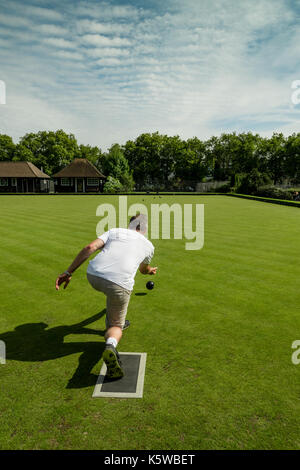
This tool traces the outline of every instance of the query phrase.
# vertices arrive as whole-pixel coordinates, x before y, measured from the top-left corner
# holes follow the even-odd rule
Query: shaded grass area
[[[128,196],[128,203],[173,203],[205,205],[205,245],[201,251],[185,251],[185,240],[153,240],[156,250],[153,262],[159,267],[154,290],[150,292],[145,289],[147,278],[138,273],[128,312],[131,327],[124,332],[119,351],[147,352],[144,399],[92,399],[92,392],[102,364],[105,298],[93,290],[86,281],[86,265],[79,268],[66,291],[55,292],[54,284],[57,274],[65,270],[80,249],[96,237],[96,209],[99,203],[108,202],[118,207],[118,198],[114,196],[67,197],[2,196],[0,203],[1,226],[0,231],[0,296],[1,300],[0,337],[7,344],[7,363],[0,366],[0,449],[270,449],[299,449],[300,367],[291,363],[292,342],[300,337],[300,315],[299,212],[294,208],[235,198],[191,196],[160,196]]]

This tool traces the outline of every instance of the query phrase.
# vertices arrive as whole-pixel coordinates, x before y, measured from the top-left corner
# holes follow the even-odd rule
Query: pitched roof
[[[80,158],[76,158],[67,166],[63,169],[57,173],[52,176],[55,177],[87,177],[102,178],[106,178],[89,160]]]
[[[0,177],[7,177],[40,178],[50,178],[49,176],[36,167],[33,163],[25,161],[0,161]]]

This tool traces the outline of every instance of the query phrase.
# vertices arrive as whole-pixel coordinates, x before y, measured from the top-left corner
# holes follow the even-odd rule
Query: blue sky
[[[158,132],[185,138],[196,136],[203,139],[226,132],[252,131],[268,136],[275,132],[282,132],[287,135],[300,131],[300,107],[291,103],[292,81],[300,79],[300,28],[299,24],[300,1],[275,0],[170,0],[68,1],[0,0],[0,79],[6,81],[7,103],[0,106],[0,133],[10,134],[15,142],[27,132],[62,129],[75,135],[79,143],[96,145],[105,150],[117,142],[122,144],[144,132]]]

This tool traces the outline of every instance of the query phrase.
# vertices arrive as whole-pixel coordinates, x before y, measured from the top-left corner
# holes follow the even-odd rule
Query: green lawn
[[[184,251],[185,240],[154,240],[156,250],[153,264],[159,267],[154,291],[145,291],[147,278],[138,273],[128,312],[131,328],[125,331],[119,351],[148,352],[143,399],[95,399],[92,394],[102,363],[105,298],[91,288],[86,280],[86,264],[77,271],[67,289],[56,292],[54,285],[57,274],[65,270],[81,248],[96,237],[96,207],[103,202],[118,204],[118,198],[112,196],[0,196],[0,298],[1,302],[0,339],[7,343],[7,363],[0,366],[0,449],[177,449],[299,449],[300,367],[291,363],[292,342],[300,337],[300,211],[294,208],[223,196],[179,196],[175,197],[131,196],[128,203],[205,203],[205,245],[201,251]],[[147,292],[146,296],[135,296],[140,292]]]

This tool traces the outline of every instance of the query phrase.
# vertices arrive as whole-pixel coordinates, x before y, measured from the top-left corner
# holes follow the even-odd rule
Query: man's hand
[[[56,290],[59,290],[59,286],[64,283],[64,288],[65,290],[70,281],[72,276],[67,274],[68,273],[64,273],[60,275],[59,275],[57,279],[56,280]]]
[[[158,268],[156,267],[150,267],[149,270],[148,274],[151,275],[155,275],[157,271]]]
[[[139,267],[139,269],[142,274],[149,275],[155,275],[158,268],[159,267],[152,267],[149,265],[142,263],[141,263]]]

